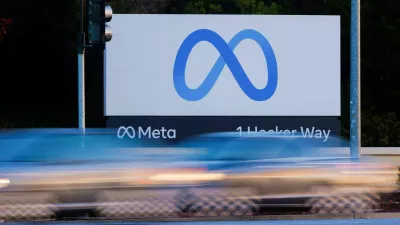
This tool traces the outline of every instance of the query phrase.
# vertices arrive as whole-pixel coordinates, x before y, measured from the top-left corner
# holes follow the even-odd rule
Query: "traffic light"
[[[88,38],[89,44],[104,44],[105,42],[109,42],[112,38],[112,31],[110,26],[105,23],[111,22],[113,12],[111,7],[109,4],[111,0],[87,0],[87,4],[88,28]]]

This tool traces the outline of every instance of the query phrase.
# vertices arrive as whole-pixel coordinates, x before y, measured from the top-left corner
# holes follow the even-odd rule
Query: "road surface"
[[[275,221],[271,220],[257,221],[225,221],[219,222],[213,221],[191,222],[49,222],[15,223],[11,223],[14,225],[36,225],[40,224],[49,225],[117,225],[121,224],[126,225],[170,225],[174,224],[181,225],[340,225],[344,224],[353,225],[400,225],[400,218],[391,218],[389,219],[345,219],[323,220],[283,220]]]

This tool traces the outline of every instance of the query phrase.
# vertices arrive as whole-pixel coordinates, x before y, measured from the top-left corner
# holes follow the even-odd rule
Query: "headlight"
[[[9,179],[4,178],[0,178],[0,188],[7,187],[9,185],[10,181]]]

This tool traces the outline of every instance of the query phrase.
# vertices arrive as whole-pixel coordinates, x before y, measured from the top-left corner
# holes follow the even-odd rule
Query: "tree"
[[[0,18],[0,42],[2,41],[7,32],[8,27],[12,22],[12,20],[5,18]]]
[[[269,5],[266,4],[264,0],[190,0],[186,6],[184,12],[191,14],[278,14],[279,10],[279,6],[274,2]]]
[[[146,13],[163,13],[166,8],[170,2],[170,0],[116,0],[112,2],[112,6],[115,13],[122,14]]]

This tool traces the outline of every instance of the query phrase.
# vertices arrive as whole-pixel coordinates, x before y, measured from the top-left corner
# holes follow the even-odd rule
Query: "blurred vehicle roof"
[[[85,129],[85,132],[79,129],[20,129],[16,130],[7,130],[0,133],[0,161],[63,161],[86,160],[138,160],[138,156],[144,156],[143,149],[140,154],[135,154],[134,149],[139,148],[153,148],[164,147],[163,143],[159,142],[150,141],[143,139],[121,139],[117,137],[115,129]]]
[[[176,145],[177,148],[194,149],[204,149],[204,154],[196,156],[199,159],[228,160],[252,160],[278,158],[309,157],[348,157],[341,154],[336,154],[335,151],[330,151],[323,150],[332,147],[348,147],[349,145],[345,139],[335,136],[330,136],[325,143],[323,139],[313,138],[306,138],[300,133],[292,135],[288,135],[269,133],[253,133],[249,134],[236,132],[221,132],[219,133],[211,133],[199,135],[185,140]]]

